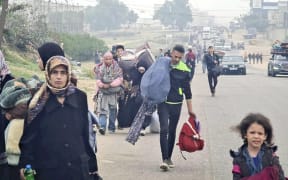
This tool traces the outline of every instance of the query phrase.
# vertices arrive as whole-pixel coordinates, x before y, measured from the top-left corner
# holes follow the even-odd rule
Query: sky
[[[197,8],[204,11],[208,11],[209,14],[212,15],[216,16],[216,18],[223,19],[231,19],[231,17],[238,17],[243,14],[246,14],[249,10],[249,0],[191,0],[189,1],[195,9],[196,8]],[[119,0],[122,2],[127,5],[130,9],[134,10],[141,17],[152,17],[153,15],[154,8],[154,4],[162,4],[166,1],[164,0]],[[72,3],[78,5],[86,5],[84,6],[90,5],[92,6],[96,4],[96,0],[68,0],[69,3]],[[65,3],[65,0],[57,0],[60,1],[64,1]]]

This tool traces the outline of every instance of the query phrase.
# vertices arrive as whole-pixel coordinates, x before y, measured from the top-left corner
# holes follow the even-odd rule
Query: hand
[[[21,168],[20,171],[20,179],[22,180],[26,180],[25,176],[24,175],[24,168]]]
[[[188,112],[189,116],[191,116],[196,117],[195,113],[192,111],[190,111]]]
[[[103,88],[106,89],[110,88],[110,84],[105,84],[104,83]]]
[[[9,121],[13,119],[13,118],[12,114],[11,114],[7,112],[5,114],[5,118]]]
[[[98,93],[93,96],[93,101],[96,102],[97,102],[98,97]]]

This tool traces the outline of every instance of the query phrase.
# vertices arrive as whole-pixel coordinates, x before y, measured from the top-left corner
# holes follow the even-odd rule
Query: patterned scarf
[[[261,147],[261,149],[258,153],[256,157],[257,159],[260,163],[256,164],[255,164],[253,159],[249,154],[247,147],[245,147],[243,153],[244,156],[246,160],[246,164],[248,165],[251,175],[253,175],[260,172],[261,171],[263,167],[262,166],[262,157],[264,153],[263,149]]]
[[[6,75],[11,74],[11,73],[8,67],[6,61],[5,63],[5,58],[2,52],[0,50],[0,73],[1,79],[4,79]]]
[[[70,83],[71,73],[71,66],[69,62],[65,57],[59,56],[52,56],[48,61],[45,68],[46,72],[45,74],[46,76],[46,81],[35,94],[31,101],[29,105],[28,118],[28,124],[32,122],[32,121],[43,109],[51,93],[59,97],[65,97],[65,98],[74,93],[75,93],[76,87]],[[66,86],[64,88],[58,89],[49,84],[49,75],[52,70],[59,65],[63,65],[67,67],[68,71],[68,82]]]

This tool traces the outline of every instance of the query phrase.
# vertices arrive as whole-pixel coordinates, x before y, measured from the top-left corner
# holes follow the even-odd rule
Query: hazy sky
[[[208,11],[210,15],[215,15],[219,18],[221,18],[225,19],[237,16],[238,17],[242,14],[248,12],[249,8],[249,0],[190,0],[190,4],[191,3],[193,7],[198,8],[198,9]],[[153,12],[154,4],[162,4],[166,1],[164,0],[119,0],[124,3],[131,9],[139,13],[140,17],[148,17],[153,15]],[[86,5],[95,5],[97,1],[93,0],[68,0],[68,2],[72,2],[73,4]],[[65,1],[63,0],[57,0],[60,1]]]

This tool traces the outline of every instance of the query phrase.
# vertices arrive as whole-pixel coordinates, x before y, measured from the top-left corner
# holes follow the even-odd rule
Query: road
[[[265,65],[248,65],[246,76],[238,75],[220,76],[215,98],[210,96],[208,85],[207,75],[202,73],[199,64],[192,83],[193,101],[193,108],[198,117],[201,122],[201,134],[205,141],[205,146],[203,151],[191,153],[185,153],[187,160],[183,159],[176,145],[172,159],[177,167],[166,172],[161,172],[159,168],[161,161],[161,157],[159,141],[159,134],[149,134],[140,138],[134,146],[125,141],[128,129],[118,131],[114,134],[108,134],[104,136],[98,135],[97,139],[98,143],[98,151],[97,155],[101,174],[105,180],[192,180],[231,180],[232,159],[229,154],[230,149],[236,150],[243,142],[237,133],[230,130],[231,126],[238,124],[243,117],[250,112],[258,112],[262,113],[270,118],[273,124],[275,139],[275,144],[279,146],[278,154],[282,165],[288,177],[288,144],[286,139],[288,123],[287,119],[288,111],[288,77],[279,77],[273,78],[267,76]],[[188,117],[185,105],[183,105],[182,113],[177,132],[178,134],[182,124]]]

